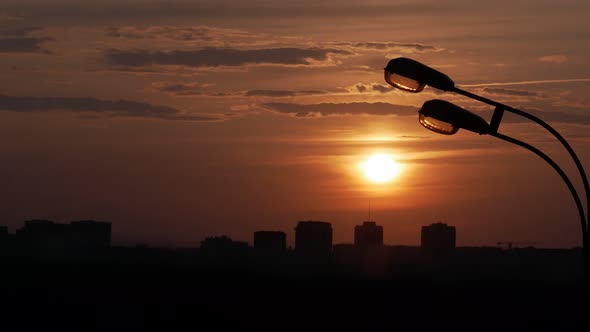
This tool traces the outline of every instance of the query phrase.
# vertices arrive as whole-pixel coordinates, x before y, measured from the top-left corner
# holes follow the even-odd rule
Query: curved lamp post
[[[409,58],[400,57],[390,60],[385,69],[385,80],[391,85],[404,91],[416,93],[422,91],[426,85],[445,91],[454,92],[496,107],[489,125],[483,118],[455,105],[442,100],[436,100],[427,101],[420,110],[420,123],[427,128],[438,133],[451,135],[455,133],[461,128],[482,134],[488,134],[523,147],[535,153],[551,165],[560,175],[568,187],[576,203],[581,222],[584,259],[584,266],[588,278],[590,266],[587,262],[590,257],[590,246],[587,231],[590,221],[586,219],[580,198],[570,180],[557,164],[541,151],[526,143],[504,135],[497,132],[505,110],[532,120],[546,129],[564,146],[574,161],[582,179],[586,198],[586,212],[590,214],[590,187],[583,167],[579,159],[569,144],[556,130],[540,119],[528,113],[458,88],[448,76],[436,70]]]
[[[436,99],[425,102],[419,112],[419,120],[422,125],[428,129],[441,134],[451,135],[456,133],[460,129],[465,129],[482,135],[487,134],[520,146],[525,148],[536,154],[547,162],[556,170],[568,187],[574,199],[583,229],[585,234],[585,216],[581,201],[577,192],[574,186],[563,170],[553,160],[540,150],[526,143],[516,139],[499,133],[493,130],[486,120],[471,112],[449,102]]]

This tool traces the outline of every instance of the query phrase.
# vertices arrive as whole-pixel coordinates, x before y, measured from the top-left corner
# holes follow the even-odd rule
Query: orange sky
[[[590,166],[590,87],[589,4],[572,1],[496,1],[487,5],[469,1],[300,1],[293,5],[269,1],[164,1],[151,0],[83,2],[75,1],[7,0],[0,10],[0,184],[0,222],[14,231],[25,219],[46,218],[62,222],[78,219],[97,219],[113,221],[113,241],[119,244],[148,243],[156,245],[195,246],[206,236],[226,234],[235,239],[251,241],[253,230],[284,230],[291,244],[297,220],[326,220],[333,224],[335,242],[352,242],[353,226],[366,219],[370,200],[373,219],[385,227],[385,241],[390,244],[419,244],[419,227],[439,220],[456,226],[458,245],[494,245],[499,241],[531,241],[550,247],[580,246],[581,236],[575,206],[565,185],[551,168],[534,154],[496,139],[462,131],[453,136],[437,135],[419,126],[417,111],[424,101],[435,98],[448,100],[490,118],[488,106],[428,88],[418,95],[392,90],[383,79],[383,68],[391,57],[411,57],[443,71],[465,89],[534,113],[556,127],[575,149],[584,164]],[[537,146],[561,163],[576,184],[580,181],[564,151],[546,132],[516,117],[506,116],[500,131]],[[388,184],[369,184],[358,170],[357,163],[378,152],[391,154],[405,168],[400,176]]]

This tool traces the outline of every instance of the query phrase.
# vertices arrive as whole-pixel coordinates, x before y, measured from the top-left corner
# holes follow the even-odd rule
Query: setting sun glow
[[[361,164],[361,168],[364,174],[369,181],[376,183],[384,183],[388,182],[392,180],[398,176],[401,170],[400,164],[395,161],[392,157],[386,154],[374,154],[367,160]]]

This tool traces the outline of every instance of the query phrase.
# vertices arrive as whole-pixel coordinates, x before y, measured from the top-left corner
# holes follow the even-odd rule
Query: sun
[[[369,159],[362,163],[361,164],[361,168],[364,174],[369,181],[376,183],[385,183],[391,181],[399,175],[401,171],[401,165],[397,162],[388,154],[377,154],[371,155]]]

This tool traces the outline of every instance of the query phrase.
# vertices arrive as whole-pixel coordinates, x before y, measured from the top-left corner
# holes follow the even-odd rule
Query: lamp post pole
[[[528,113],[500,103],[472,93],[456,87],[454,87],[451,91],[459,94],[485,103],[496,107],[496,110],[492,119],[492,128],[495,124],[499,125],[503,111],[504,110],[522,116],[535,122],[550,132],[566,149],[575,163],[582,180],[586,197],[586,213],[590,215],[590,199],[589,195],[590,191],[590,186],[583,166],[573,149],[565,139],[551,126],[542,120]],[[582,228],[587,229],[590,225],[590,220],[587,220]],[[496,126],[495,130],[499,129]]]
[[[445,112],[437,112],[425,109],[428,103],[432,101],[426,102],[420,112],[436,114],[433,118],[455,127],[453,131],[446,132],[435,124],[421,122],[429,129],[446,134],[454,134],[460,127],[483,134],[489,134],[527,149],[535,153],[551,165],[562,178],[570,190],[576,203],[582,230],[582,237],[584,272],[586,278],[590,278],[590,239],[588,235],[588,228],[590,228],[590,188],[585,171],[578,157],[567,141],[552,127],[542,120],[531,114],[461,89],[455,86],[454,82],[446,75],[440,72],[414,60],[402,57],[390,60],[385,69],[385,80],[391,85],[404,91],[416,93],[422,91],[426,85],[445,91],[453,92],[495,107],[494,113],[490,124],[476,115],[444,101],[433,101],[438,105],[444,107]],[[526,143],[504,135],[497,132],[504,112],[508,111],[526,118],[540,125],[547,130],[564,146],[575,163],[583,183],[586,200],[586,215],[574,186],[566,175],[557,164],[541,151]]]
[[[490,135],[520,146],[533,152],[543,159],[553,167],[561,177],[568,187],[574,199],[578,212],[582,227],[582,239],[583,261],[584,274],[586,278],[590,278],[590,264],[589,259],[590,255],[589,251],[587,231],[585,227],[585,220],[584,211],[579,196],[576,191],[574,186],[565,173],[556,163],[543,152],[529,144],[505,135],[495,132],[491,132]]]
[[[586,277],[590,278],[590,239],[588,235],[588,229],[590,226],[590,188],[586,173],[581,162],[571,146],[554,128],[539,118],[531,114],[486,98],[458,88],[454,87],[451,91],[459,94],[485,103],[496,107],[491,124],[494,130],[497,130],[504,110],[524,117],[540,125],[552,134],[565,148],[573,160],[579,173],[583,183],[586,200],[586,218],[582,217],[581,221],[582,233],[582,245],[584,265],[584,272]],[[523,145],[513,141],[511,142],[527,148]],[[495,135],[498,137],[507,140],[507,139]],[[548,160],[540,155],[543,159]]]

